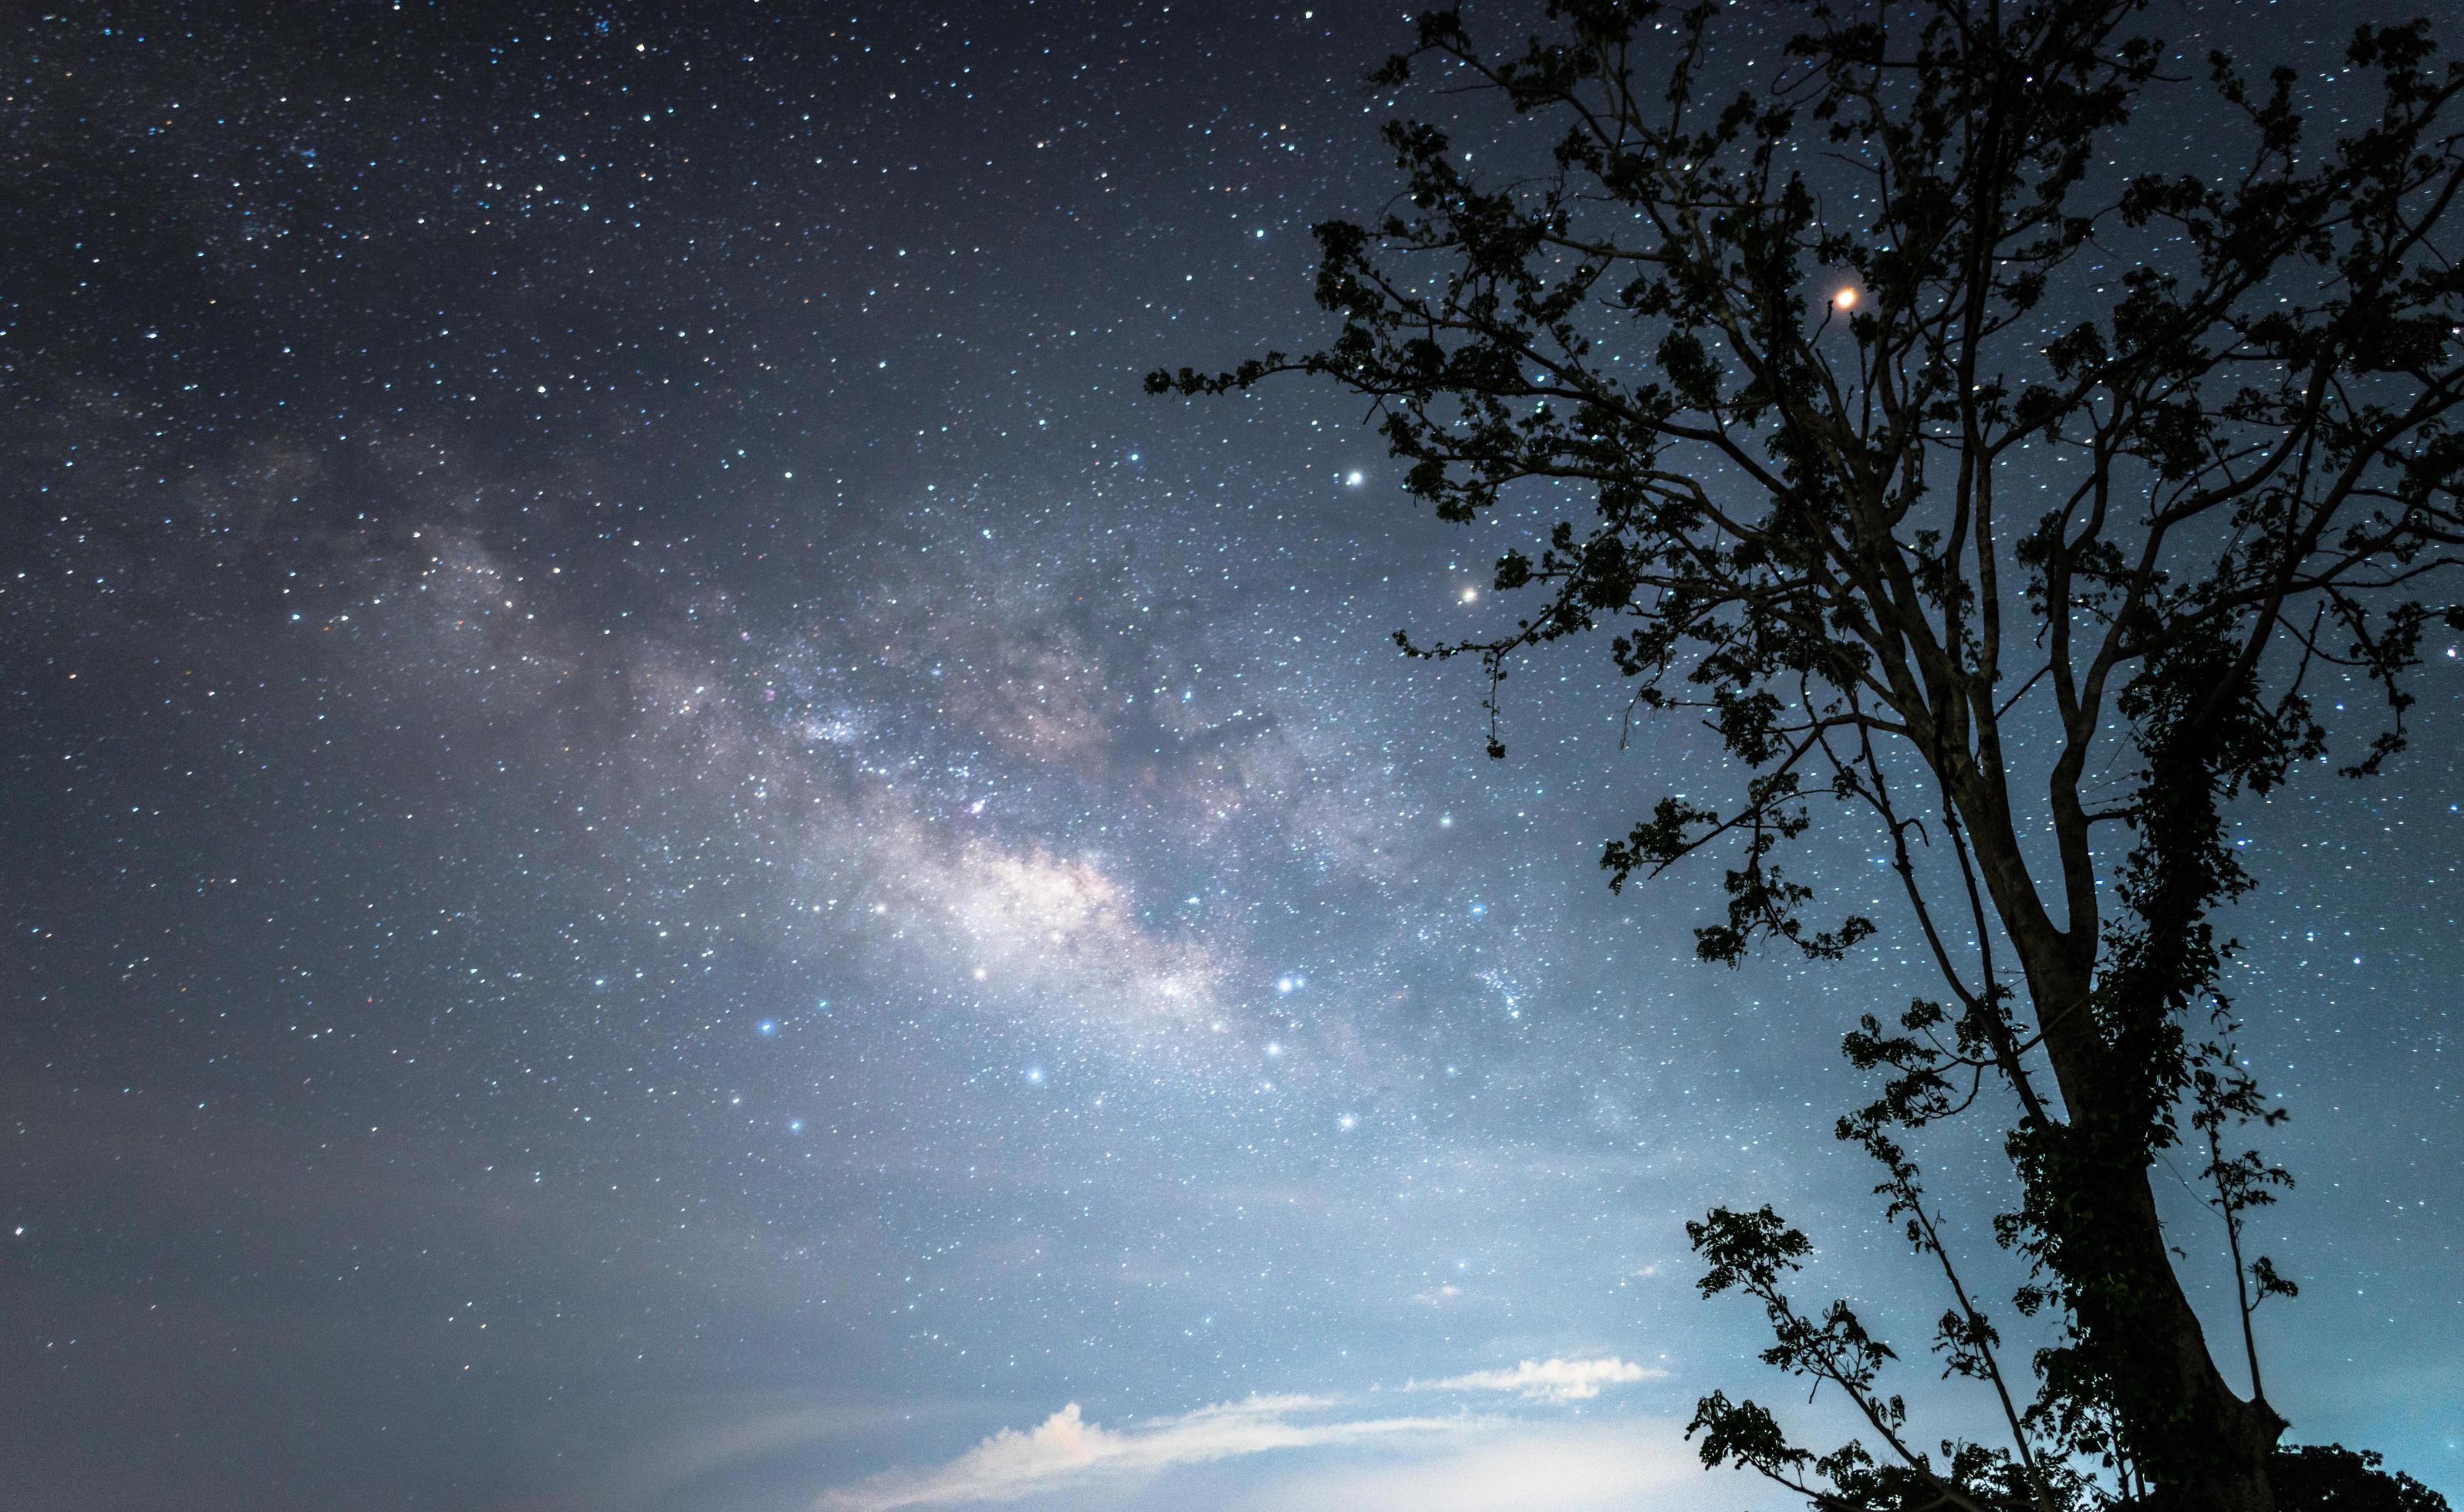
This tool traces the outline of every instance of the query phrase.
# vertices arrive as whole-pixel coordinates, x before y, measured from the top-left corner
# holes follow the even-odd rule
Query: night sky
[[[1720,779],[1711,738],[1672,721],[1619,738],[1624,697],[1599,646],[1573,648],[1510,684],[1507,759],[1488,761],[1474,673],[1403,662],[1388,637],[1493,625],[1487,566],[1530,513],[1460,531],[1412,507],[1354,399],[1301,383],[1198,405],[1141,394],[1141,374],[1315,340],[1313,221],[1376,212],[1394,187],[1365,72],[1409,37],[1397,7],[1091,3],[494,7],[407,2],[12,11],[0,25],[0,1507],[870,1509],[1023,1496],[1026,1508],[1716,1508],[1776,1502],[1698,1470],[1681,1425],[1713,1386],[1788,1403],[1745,1304],[1698,1300],[1681,1223],[1713,1202],[1777,1203],[1824,1245],[1808,1286],[1856,1296],[1903,1338],[1919,1409],[1937,1400],[1921,1345],[1939,1307],[1828,1129],[1859,1093],[1837,1032],[1929,985],[1893,929],[1839,967],[1691,960],[1716,871],[1608,893],[1597,848],[1662,791]],[[2238,817],[2261,887],[2232,916],[2251,1060],[2295,1116],[2273,1148],[2302,1183],[2259,1227],[2302,1297],[2261,1313],[2271,1391],[2303,1440],[2343,1439],[2464,1496],[2464,1083],[2456,998],[2463,669],[2431,644],[2411,754],[2365,785],[2316,771]],[[2290,56],[2328,90],[2352,5],[2170,6],[2167,33]],[[2212,1219],[2177,1188],[2187,1274],[2221,1326],[2231,1290]],[[1826,897],[1888,906],[1869,839],[1843,827],[1817,859]],[[1986,1268],[1991,1181],[1943,1181]],[[1943,1171],[1997,1172],[1984,1128],[1940,1148]]]

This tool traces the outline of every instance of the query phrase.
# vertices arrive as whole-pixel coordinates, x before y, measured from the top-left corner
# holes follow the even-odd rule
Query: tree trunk
[[[2275,1512],[2266,1468],[2284,1422],[2263,1402],[2239,1398],[2221,1376],[2170,1261],[2145,1167],[2135,1173],[2113,1173],[2120,1193],[2074,1194],[2083,1207],[2108,1216],[2101,1227],[2111,1244],[2097,1274],[2077,1291],[2078,1317],[2097,1365],[2111,1371],[2110,1388],[2135,1457],[2156,1491],[2151,1503],[2162,1512]]]
[[[2064,1103],[2064,1123],[2043,1132],[2028,1176],[2042,1190],[2031,1194],[2030,1213],[2049,1265],[2067,1285],[2081,1337],[2083,1361],[2116,1411],[2125,1449],[2154,1488],[2151,1506],[2164,1512],[2276,1512],[2266,1469],[2284,1423],[2263,1400],[2241,1399],[2219,1372],[2174,1267],[2149,1179],[2153,1159],[2144,1109],[2112,1107],[2108,1091],[2129,1079],[2107,1074],[2104,1050],[2084,1009],[2048,1011],[2056,1003],[2083,1004],[2090,975],[2055,964],[2040,976],[2022,948],[2046,1047]]]
[[[2025,1215],[2035,1234],[2040,1257],[2067,1287],[2080,1334],[2084,1385],[2112,1403],[2126,1451],[2157,1491],[2152,1503],[2166,1512],[2276,1512],[2266,1466],[2285,1423],[2262,1401],[2242,1400],[2220,1374],[2175,1271],[2151,1187],[2150,1109],[2135,1101],[2145,1080],[2113,1064],[2088,1002],[2097,982],[2098,924],[2092,914],[2062,930],[2054,924],[2034,886],[1998,787],[1980,783],[1957,787],[1989,895],[2015,948],[2062,1103],[2061,1121],[2040,1130],[2022,1127],[2017,1147],[2028,1193]]]

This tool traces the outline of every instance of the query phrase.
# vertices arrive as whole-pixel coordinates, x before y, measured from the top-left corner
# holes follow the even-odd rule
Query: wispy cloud
[[[1597,1397],[1604,1386],[1627,1384],[1664,1376],[1666,1371],[1613,1357],[1570,1360],[1553,1357],[1545,1361],[1525,1360],[1509,1369],[1476,1371],[1438,1380],[1407,1382],[1406,1391],[1479,1391],[1514,1392],[1528,1399],[1563,1403]]]
[[[1394,1444],[1466,1441],[1492,1435],[1511,1419],[1470,1415],[1344,1417],[1341,1398],[1297,1394],[1253,1396],[1115,1430],[1087,1420],[1074,1401],[1029,1430],[1002,1429],[941,1465],[895,1468],[821,1495],[816,1512],[865,1512],[1002,1502],[1104,1480],[1131,1480],[1179,1466],[1205,1464],[1275,1451],[1383,1442]],[[1501,1391],[1537,1402],[1563,1404],[1597,1398],[1604,1388],[1665,1376],[1665,1371],[1615,1357],[1570,1359],[1554,1357],[1435,1380],[1407,1382],[1403,1391]],[[1515,1479],[1498,1467],[1516,1457],[1500,1450],[1482,1460],[1485,1469]],[[1654,1475],[1666,1468],[1657,1455],[1649,1460]]]
[[[1735,1473],[1706,1474],[1676,1422],[1617,1417],[1547,1424],[1489,1417],[1459,1438],[1397,1444],[1339,1460],[1282,1463],[1235,1484],[1211,1487],[1221,1498],[1193,1497],[1190,1501],[1240,1512],[1743,1512],[1756,1501],[1756,1488]]]
[[[1173,1466],[1203,1463],[1271,1451],[1464,1432],[1474,1420],[1458,1416],[1417,1416],[1353,1419],[1311,1417],[1334,1405],[1329,1397],[1256,1396],[1115,1431],[1086,1420],[1078,1404],[1072,1402],[1029,1431],[1002,1430],[939,1466],[894,1469],[822,1495],[817,1512],[889,1512],[892,1509],[1006,1501],[1097,1478],[1131,1478],[1158,1472]]]

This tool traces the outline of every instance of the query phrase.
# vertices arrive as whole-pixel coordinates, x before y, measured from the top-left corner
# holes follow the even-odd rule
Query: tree
[[[2448,1501],[2408,1475],[2380,1471],[2381,1456],[2369,1451],[2357,1452],[2331,1445],[2309,1445],[2278,1452],[2270,1471],[2281,1506],[2292,1512],[2450,1512]]]
[[[2232,800],[2277,787],[2327,747],[2305,690],[2324,675],[2374,684],[2387,717],[2345,769],[2367,775],[2399,751],[2423,631],[2464,617],[2427,594],[2464,543],[2464,289],[2447,218],[2464,180],[2454,110],[2464,68],[2439,64],[2428,24],[2358,29],[2345,55],[2369,106],[2320,130],[2284,67],[2255,82],[2221,54],[2188,66],[2142,29],[2144,0],[1770,0],[1757,4],[1551,0],[1549,33],[1494,53],[1450,10],[1419,18],[1417,45],[1373,77],[1493,97],[1547,141],[1503,173],[1424,122],[1387,126],[1406,191],[1375,224],[1324,223],[1316,297],[1341,323],[1323,350],[1149,377],[1151,391],[1215,395],[1298,371],[1367,396],[1415,494],[1462,523],[1515,502],[1562,510],[1553,529],[1498,559],[1494,585],[1528,607],[1501,636],[1405,650],[1477,659],[1487,674],[1490,754],[1501,756],[1499,692],[1515,659],[1570,637],[1602,637],[1639,714],[1701,718],[1743,775],[1727,802],[1665,797],[1601,856],[1613,887],[1726,846],[1726,915],[1696,931],[1703,957],[1733,964],[1760,944],[1837,959],[1876,925],[1808,917],[1814,890],[1783,866],[1827,799],[1871,817],[1943,993],[1847,1033],[1845,1051],[1880,1086],[1838,1129],[1881,1162],[1888,1214],[1949,1288],[1936,1350],[1996,1399],[2008,1444],[1920,1447],[1880,1376],[1896,1356],[1843,1303],[1807,1311],[1784,1288],[1810,1241],[1771,1212],[1715,1211],[1690,1228],[1712,1291],[1743,1290],[1769,1311],[1774,1365],[1846,1391],[1871,1435],[1817,1458],[1755,1403],[1708,1395],[1695,1417],[1705,1460],[1749,1466],[1828,1508],[2050,1508],[2122,1497],[2183,1508],[2266,1512],[2281,1419],[2263,1392],[2251,1311],[2292,1288],[2267,1258],[2244,1256],[2245,1217],[2288,1179],[2240,1138],[2280,1116],[2235,1057],[2217,913],[2253,884],[2229,838]],[[1946,1243],[1909,1141],[1953,1115],[1999,1117],[2016,1196],[1996,1233],[2032,1274],[2011,1300],[2054,1339],[2020,1371]],[[2186,1143],[2202,1154],[2241,1291],[2246,1395],[2229,1380],[2184,1293],[2149,1174]],[[2239,146],[2231,170],[2201,174],[2154,162],[2131,123],[2148,113]]]

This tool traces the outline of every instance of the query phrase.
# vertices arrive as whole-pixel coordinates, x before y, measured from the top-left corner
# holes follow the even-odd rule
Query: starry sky
[[[1366,71],[1408,37],[1395,8],[1253,3],[373,4],[16,9],[1,23],[0,712],[0,1507],[95,1509],[1140,1507],[1712,1507],[1768,1503],[1695,1466],[1681,1425],[1713,1386],[1775,1397],[1747,1308],[1697,1299],[1681,1223],[1715,1201],[1778,1203],[1825,1246],[1809,1284],[1857,1297],[1917,1347],[1940,1303],[1870,1211],[1867,1174],[1827,1131],[1857,1093],[1837,1033],[1926,985],[1893,929],[1837,968],[1691,961],[1716,875],[1607,892],[1597,845],[1663,790],[1718,773],[1708,737],[1670,724],[1619,740],[1623,695],[1598,648],[1570,650],[1513,684],[1507,759],[1486,760],[1475,675],[1402,662],[1388,637],[1494,625],[1487,565],[1524,515],[1463,532],[1414,510],[1353,400],[1299,384],[1196,406],[1138,391],[1154,365],[1219,366],[1322,335],[1308,227],[1393,192]],[[2301,1180],[2263,1237],[2304,1295],[2262,1314],[2271,1389],[2302,1437],[2367,1445],[2453,1497],[2464,1488],[2464,1118],[2455,1002],[2461,671],[2432,646],[2412,755],[2366,786],[2314,774],[2238,817],[2263,886],[2234,914],[2251,1061],[2295,1114],[2276,1149]],[[2179,32],[2256,37],[2329,80],[2351,4],[2173,5]],[[2221,1323],[2232,1281],[2193,1199],[2174,1192],[2195,1297]],[[1828,897],[1882,899],[1871,840],[1846,829],[1816,854]],[[1990,1274],[1987,1179],[1947,1196]],[[1993,1171],[1984,1129],[1940,1150],[1944,1170]],[[1905,1383],[1920,1406],[1957,1418],[1921,1361]],[[1417,108],[1494,130],[1475,99]]]

